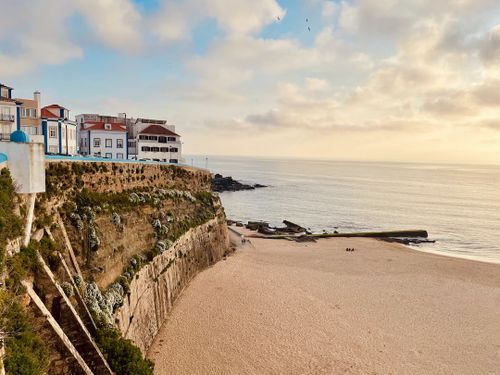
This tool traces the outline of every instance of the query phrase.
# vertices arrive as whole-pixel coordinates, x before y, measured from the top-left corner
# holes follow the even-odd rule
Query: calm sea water
[[[251,191],[221,193],[221,197],[228,218],[245,221],[252,220],[264,220],[276,225],[287,219],[317,231],[326,230],[353,231],[378,230],[426,229],[436,243],[418,246],[421,250],[500,263],[500,166],[445,165],[292,160],[261,159],[225,157],[187,157],[188,162],[200,167],[208,166],[210,170],[245,182],[266,184],[270,187]]]

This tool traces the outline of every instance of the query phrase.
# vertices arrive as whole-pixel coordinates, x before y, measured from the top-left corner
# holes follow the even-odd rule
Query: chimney
[[[37,117],[41,117],[41,93],[39,91],[35,91],[34,94],[34,99],[37,103]]]

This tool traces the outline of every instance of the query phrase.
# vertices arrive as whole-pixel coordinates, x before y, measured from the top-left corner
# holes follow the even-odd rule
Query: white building
[[[160,161],[174,163],[182,163],[181,136],[175,132],[175,126],[167,124],[165,120],[158,120],[138,118],[127,121],[129,133],[129,140],[128,144],[129,154],[129,158],[140,160],[145,160]]]
[[[20,107],[21,103],[17,102],[12,97],[12,88],[2,84],[0,84],[0,140],[9,141],[11,133],[20,128]]]
[[[42,133],[44,137],[45,151],[47,154],[77,155],[77,130],[76,123],[69,120],[69,110],[56,104],[55,104],[41,108],[41,115]]]
[[[128,134],[125,124],[117,123],[110,123],[95,121],[82,122],[81,120],[83,115],[77,115],[77,121],[79,121],[79,144],[80,154],[85,156],[98,157],[113,159],[128,159],[128,154],[127,146]]]

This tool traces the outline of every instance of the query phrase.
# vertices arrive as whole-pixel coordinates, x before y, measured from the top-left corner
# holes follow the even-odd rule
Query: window
[[[94,143],[94,147],[101,147],[101,142],[100,138],[94,138],[93,143]]]
[[[112,139],[105,139],[105,147],[108,148],[112,148]]]
[[[52,138],[57,138],[57,128],[54,126],[50,126],[49,129],[49,137]]]
[[[148,136],[148,140],[157,141],[158,137],[157,139],[157,136]]]
[[[105,153],[105,158],[107,158],[111,159],[112,157],[112,153]]]
[[[147,140],[148,138],[148,137],[144,135],[140,135],[139,138],[139,140]]]
[[[123,148],[123,139],[117,139],[116,142],[117,140],[116,144],[117,142],[117,148]]]
[[[27,118],[27,117],[32,118],[36,118],[37,116],[37,110],[32,108],[21,108],[21,116]]]
[[[144,147],[141,147],[141,151],[145,152],[149,152],[150,151],[150,147],[146,146],[142,146]]]
[[[178,159],[170,159],[171,160],[168,162],[173,163],[177,164],[178,163]]]
[[[167,143],[167,137],[161,136],[158,138],[158,142],[161,143]]]
[[[152,147],[151,150],[151,152],[159,152],[159,148],[157,147]]]
[[[170,148],[170,152],[178,152],[178,148]]]
[[[169,148],[167,147],[164,147],[160,148],[160,151],[163,152],[168,152],[169,150]]]
[[[124,157],[123,158],[123,153],[117,153],[116,156],[117,159],[123,159]]]
[[[94,155],[94,157],[100,158],[101,156],[101,152],[95,152]]]
[[[176,137],[168,137],[168,141],[171,142],[175,142],[176,141]]]
[[[105,125],[105,130],[111,130],[112,126],[111,124],[107,123]]]

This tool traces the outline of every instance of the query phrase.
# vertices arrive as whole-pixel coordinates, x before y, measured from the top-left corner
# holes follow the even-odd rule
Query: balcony
[[[15,116],[10,114],[4,114],[0,113],[0,121],[7,122],[14,122],[15,120]]]

